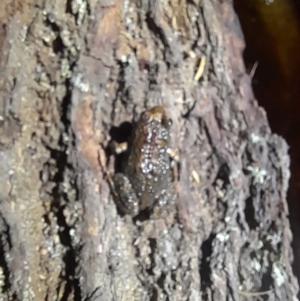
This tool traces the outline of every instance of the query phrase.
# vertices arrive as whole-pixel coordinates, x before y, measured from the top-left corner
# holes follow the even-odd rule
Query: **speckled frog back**
[[[127,162],[125,162],[124,171],[131,183],[140,201],[140,211],[151,205],[161,197],[165,195],[170,179],[170,162],[167,150],[169,146],[169,139],[170,135],[169,131],[171,123],[166,116],[163,107],[157,106],[144,113],[134,127],[132,133],[129,143]]]

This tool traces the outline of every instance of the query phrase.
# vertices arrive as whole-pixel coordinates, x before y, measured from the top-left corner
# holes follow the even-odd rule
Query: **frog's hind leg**
[[[117,205],[124,213],[129,214],[133,216],[137,215],[139,212],[139,201],[133,188],[128,178],[121,173],[116,173],[113,178],[114,182],[115,189],[114,194]]]

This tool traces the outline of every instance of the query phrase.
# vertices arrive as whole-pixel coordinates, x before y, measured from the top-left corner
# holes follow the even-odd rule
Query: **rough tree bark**
[[[251,81],[245,71],[242,59],[243,37],[230,1],[205,0],[139,1],[86,0],[50,1],[35,0],[19,1],[2,0],[0,6],[1,87],[0,142],[0,172],[1,300],[282,300],[296,300],[298,285],[291,268],[292,255],[286,198],[289,176],[289,158],[285,141],[270,132],[265,113],[257,104],[251,91]],[[162,104],[173,121],[171,143],[179,152],[176,202],[142,219],[133,219],[118,212],[112,197],[109,180],[114,171],[114,157],[109,151],[108,145],[114,132],[125,134],[119,126],[126,121],[130,122],[144,110],[156,104]]]

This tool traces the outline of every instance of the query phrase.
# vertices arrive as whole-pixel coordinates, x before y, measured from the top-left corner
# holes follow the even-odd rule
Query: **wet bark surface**
[[[283,139],[271,133],[265,113],[257,104],[251,90],[251,80],[245,71],[242,59],[243,37],[230,1],[108,1],[32,1],[0,3],[1,88],[0,139],[0,234],[1,300],[296,300],[298,285],[291,268],[293,255],[290,246],[292,237],[289,225],[286,198],[289,176],[288,147]],[[119,212],[112,196],[111,178],[115,171],[116,156],[108,148],[114,137],[127,138],[123,125],[136,119],[146,109],[158,104],[163,105],[173,124],[171,130],[171,147],[179,152],[179,159],[174,168],[174,183],[176,187],[176,202],[132,218]]]

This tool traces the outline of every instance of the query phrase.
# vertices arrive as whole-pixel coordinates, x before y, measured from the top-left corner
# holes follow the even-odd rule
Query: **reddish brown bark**
[[[258,107],[251,90],[249,77],[245,73],[241,53],[244,46],[242,35],[230,1],[170,1],[169,5],[160,1],[40,1],[36,0],[12,11],[10,18],[2,18],[3,28],[1,58],[1,96],[3,100],[0,143],[1,189],[0,227],[3,280],[1,297],[5,300],[190,300],[255,300],[257,292],[266,291],[267,300],[295,300],[298,287],[291,269],[291,234],[287,217],[286,194],[289,176],[289,160],[286,142],[271,133],[263,110]],[[180,152],[176,205],[170,204],[146,218],[139,220],[120,215],[112,198],[109,180],[114,170],[114,157],[108,150],[113,128],[120,134],[120,123],[130,121],[145,109],[161,103],[173,121],[171,145]],[[198,70],[201,61],[204,67],[203,73]],[[11,8],[8,2],[4,9]]]

